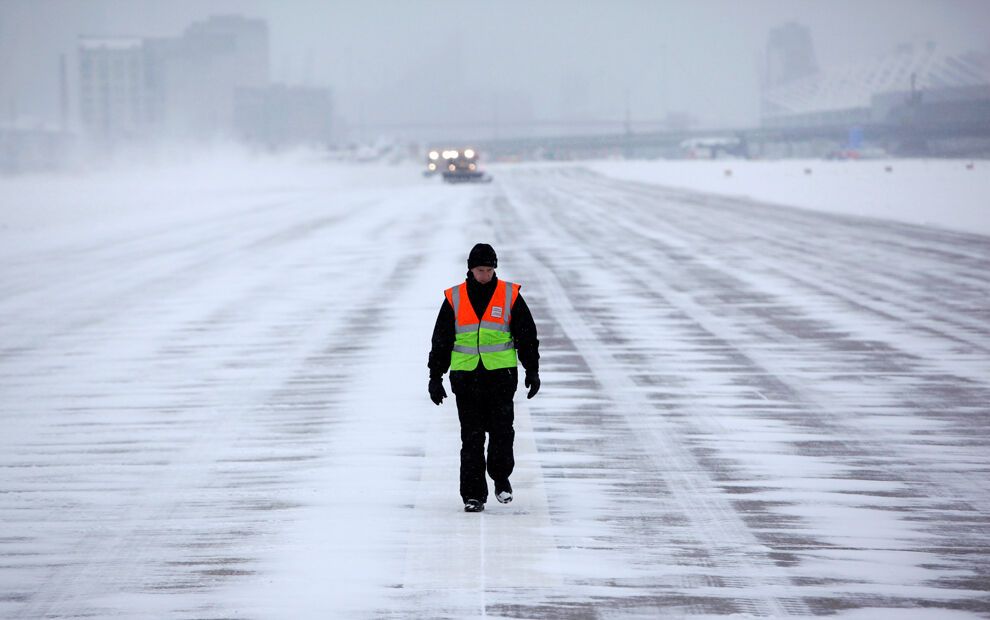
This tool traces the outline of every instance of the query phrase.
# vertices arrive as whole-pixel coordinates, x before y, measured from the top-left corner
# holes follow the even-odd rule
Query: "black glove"
[[[541,382],[539,376],[538,371],[532,371],[526,373],[524,385],[530,389],[527,395],[527,399],[531,399],[536,395],[540,388]]]
[[[440,405],[447,394],[443,385],[442,378],[430,378],[428,387],[430,398],[436,405]]]

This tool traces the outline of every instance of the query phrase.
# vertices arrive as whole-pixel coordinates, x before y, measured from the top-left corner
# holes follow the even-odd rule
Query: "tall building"
[[[147,133],[149,126],[148,94],[145,85],[145,66],[142,40],[137,38],[80,38],[79,43],[80,101],[80,114],[83,127],[93,136],[107,140],[114,140],[141,137]]]
[[[804,26],[794,22],[790,22],[769,31],[766,53],[766,87],[774,87],[815,74],[818,70],[810,31]]]
[[[181,54],[181,40],[174,38],[147,38],[143,40],[143,54],[145,65],[145,85],[149,124],[154,135],[163,135],[169,133],[176,133],[175,91],[182,85],[176,78],[178,72],[176,60]]]
[[[202,138],[235,136],[235,91],[245,87],[266,88],[269,79],[268,25],[262,20],[226,15],[191,24],[179,38],[80,38],[79,43],[80,69],[80,108],[83,126],[92,137],[106,141],[161,135]]]
[[[173,130],[189,132],[200,137],[217,136],[232,136],[235,131],[235,92],[240,88],[263,88],[269,85],[269,54],[267,25],[265,21],[232,15],[210,17],[207,21],[194,23],[186,29],[169,61],[169,111],[173,118],[171,123]]]

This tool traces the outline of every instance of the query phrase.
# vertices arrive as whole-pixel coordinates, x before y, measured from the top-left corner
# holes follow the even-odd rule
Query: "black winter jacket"
[[[512,306],[511,313],[510,330],[519,361],[528,372],[537,372],[539,367],[539,344],[536,327],[531,313],[520,291]],[[451,353],[453,349],[455,337],[455,316],[451,306],[444,297],[434,328],[428,364],[431,378],[439,378],[449,369]],[[469,271],[467,281],[469,298],[477,316],[482,317],[494,293],[498,278],[494,276],[488,284],[480,284]],[[451,386],[458,393],[458,384],[467,381],[473,382],[474,378],[466,375],[481,375],[498,372],[486,370],[481,363],[474,371],[451,371]],[[513,367],[510,371],[514,391],[517,378],[517,370]]]

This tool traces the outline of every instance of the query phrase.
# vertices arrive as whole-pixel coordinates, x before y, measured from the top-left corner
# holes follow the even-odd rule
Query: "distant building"
[[[766,71],[765,80],[768,88],[788,83],[816,73],[818,69],[810,32],[806,27],[797,23],[791,22],[773,29],[769,32],[766,53]]]
[[[57,169],[67,165],[74,142],[72,134],[59,128],[41,125],[33,126],[24,126],[16,124],[0,124],[0,173],[13,173]]]
[[[763,96],[763,126],[815,126],[902,122],[910,115],[925,114],[931,119],[948,113],[976,118],[986,114],[990,84],[990,54],[974,52],[949,54],[938,51],[933,43],[920,45],[903,45],[892,53],[870,60],[828,69],[766,90]]]
[[[80,110],[83,127],[92,138],[112,142],[131,138],[164,135],[204,138],[235,135],[234,112],[235,91],[242,87],[263,88],[269,83],[269,58],[267,24],[262,20],[226,15],[191,24],[180,38],[80,38],[79,43],[80,69]]]
[[[109,140],[124,139],[146,135],[150,124],[148,100],[148,92],[145,86],[145,60],[142,40],[138,38],[81,38],[79,42],[80,84],[80,114],[83,127],[92,135]]]
[[[145,65],[145,89],[149,123],[153,135],[182,134],[179,118],[181,115],[177,113],[182,83],[178,76],[182,73],[177,59],[181,57],[181,39],[171,38],[145,38],[143,42]]]
[[[212,17],[205,21],[192,24],[184,33],[169,61],[169,114],[174,117],[171,123],[173,129],[204,137],[220,135],[231,136],[235,133],[234,114],[235,92],[240,88],[263,88],[269,84],[269,53],[267,24],[262,20],[227,15]]]
[[[238,136],[247,141],[272,148],[298,144],[315,144],[326,145],[331,139],[333,108],[329,89],[273,85],[261,88],[238,88],[235,97],[235,122]]]

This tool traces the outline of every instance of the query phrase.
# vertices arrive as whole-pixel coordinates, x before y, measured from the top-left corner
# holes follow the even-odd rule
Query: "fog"
[[[792,20],[809,28],[818,65],[828,67],[883,53],[906,41],[933,41],[942,48],[986,50],[990,4],[982,0],[825,0],[800,2],[776,0],[678,2],[670,1],[429,1],[409,2],[217,0],[3,0],[0,6],[0,115],[4,122],[29,120],[52,123],[59,119],[58,65],[61,53],[67,56],[70,119],[77,119],[78,36],[177,37],[191,23],[219,13],[264,19],[268,24],[271,81],[330,88],[337,127],[361,128],[362,134],[425,133],[475,126],[506,136],[524,135],[553,124],[565,131],[650,125],[672,114],[688,115],[697,127],[750,127],[759,121],[759,96],[768,30]]]

